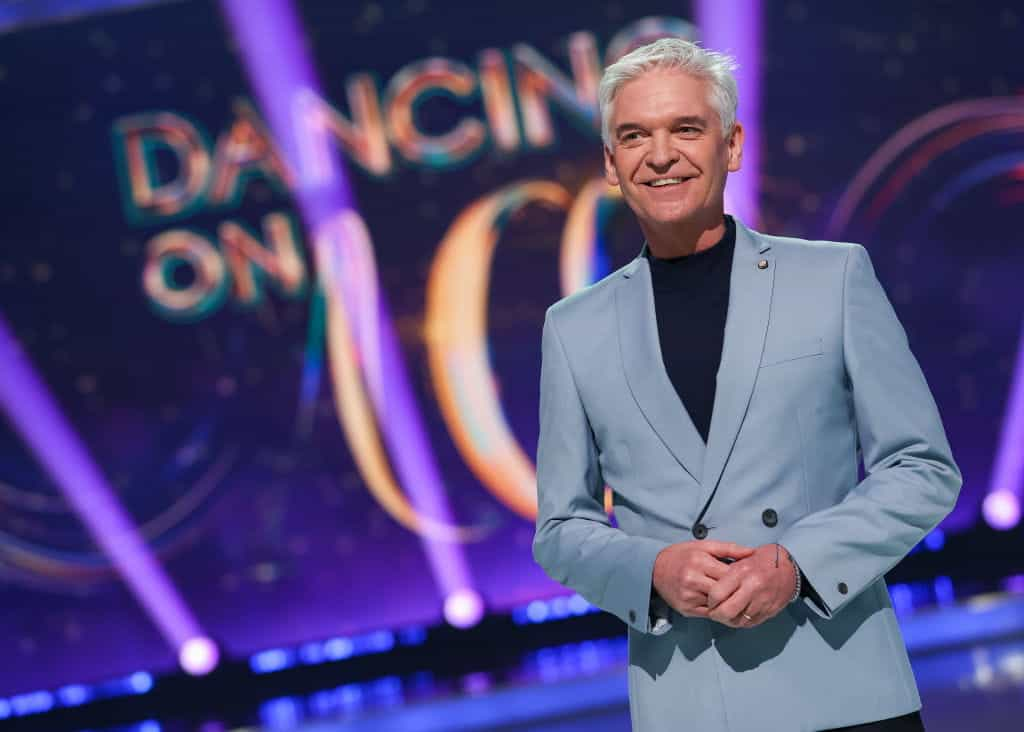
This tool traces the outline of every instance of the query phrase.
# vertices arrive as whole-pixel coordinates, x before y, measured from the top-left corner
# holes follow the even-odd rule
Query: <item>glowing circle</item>
[[[444,616],[448,623],[457,628],[468,628],[474,626],[482,619],[484,612],[483,600],[477,592],[468,588],[462,588],[451,593],[446,599],[444,605]]]
[[[212,671],[217,665],[219,661],[219,650],[214,642],[206,637],[198,636],[189,639],[183,643],[179,651],[179,663],[182,669],[187,673],[194,676],[204,675]]]
[[[983,505],[983,514],[986,521],[991,527],[1000,530],[1007,530],[1016,526],[1020,522],[1021,512],[1019,499],[1012,491],[1000,490],[986,496]]]

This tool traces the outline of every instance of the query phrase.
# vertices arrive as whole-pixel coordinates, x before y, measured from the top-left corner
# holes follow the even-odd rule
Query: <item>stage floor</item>
[[[117,728],[117,732],[306,732],[623,732],[630,730],[626,680],[626,645],[624,636],[551,648],[527,655],[522,665],[499,681],[485,674],[469,674],[453,685],[431,691],[428,679],[384,678],[375,684],[328,689],[303,697],[283,697],[261,704],[252,717],[260,721],[245,727],[229,727],[213,720],[187,725],[169,720]],[[1024,716],[1024,595],[1002,594],[976,597],[964,602],[901,615],[901,623],[924,704],[922,713],[929,732],[979,732],[1021,729]]]

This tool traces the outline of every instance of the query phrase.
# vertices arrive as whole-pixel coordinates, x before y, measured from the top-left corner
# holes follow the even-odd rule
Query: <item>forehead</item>
[[[618,89],[612,104],[613,124],[655,122],[681,116],[701,116],[709,119],[718,117],[710,102],[710,82],[676,69],[660,69],[656,68],[644,72],[639,76],[626,82]]]

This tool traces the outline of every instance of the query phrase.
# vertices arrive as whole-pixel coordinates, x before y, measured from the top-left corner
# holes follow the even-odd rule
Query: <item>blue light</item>
[[[934,551],[938,551],[943,548],[945,541],[945,536],[943,530],[936,528],[924,537],[924,542],[929,550]]]
[[[535,600],[528,605],[526,610],[527,616],[531,622],[537,623],[541,623],[548,619],[549,612],[547,604],[543,601],[539,600]]]
[[[15,696],[10,699],[11,706],[15,714],[20,716],[48,711],[54,706],[53,696],[48,691],[37,691]]]
[[[364,636],[357,639],[361,644],[360,652],[364,653],[383,652],[391,650],[395,644],[395,639],[394,634],[389,631],[381,630]]]
[[[279,671],[294,665],[294,660],[291,653],[284,649],[272,649],[255,654],[250,660],[250,667],[256,673],[269,673]]]
[[[63,705],[67,707],[71,707],[78,706],[87,702],[92,696],[91,691],[86,687],[82,685],[69,685],[59,689],[57,695]],[[0,717],[4,716],[0,713]]]
[[[569,609],[571,613],[578,616],[586,614],[592,610],[593,608],[587,600],[578,594],[574,594],[569,599]]]
[[[372,693],[377,696],[388,697],[400,697],[402,694],[402,683],[400,678],[396,676],[389,676],[378,679],[370,684]]]
[[[894,609],[897,614],[903,614],[913,609],[913,597],[911,588],[905,584],[894,584],[889,589],[892,602]]]
[[[399,636],[400,642],[404,645],[421,645],[426,641],[427,635],[426,629],[422,627],[415,626],[405,628],[399,631]]]
[[[150,691],[153,686],[153,677],[148,673],[140,671],[133,674],[128,678],[128,683],[132,691],[138,694],[144,694]]]
[[[271,729],[290,729],[296,726],[301,716],[301,707],[298,699],[290,697],[283,697],[269,701],[260,706],[260,718],[264,725]]]
[[[137,732],[161,732],[162,729],[160,723],[154,720],[145,720],[139,724],[137,728],[136,727]]]
[[[325,652],[323,644],[315,642],[304,644],[299,651],[299,655],[304,664],[317,664],[325,661]]]
[[[949,576],[940,576],[935,578],[934,583],[934,589],[937,602],[941,605],[951,605],[955,600],[954,584]]]
[[[4,699],[0,699],[0,719],[5,719],[11,716],[12,712],[11,704],[8,700]]]
[[[361,705],[363,700],[363,689],[357,684],[349,684],[340,688],[341,701],[344,706],[348,708],[356,707]]]
[[[339,660],[347,658],[353,655],[354,649],[354,645],[351,639],[342,637],[329,639],[324,645],[324,654],[327,659],[332,660]]]
[[[569,617],[569,599],[563,596],[554,598],[549,605],[552,617],[559,619]]]

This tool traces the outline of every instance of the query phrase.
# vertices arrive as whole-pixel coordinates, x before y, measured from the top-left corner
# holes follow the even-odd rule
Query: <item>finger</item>
[[[710,608],[710,617],[724,623],[729,624],[736,625],[745,609],[750,605],[752,598],[752,593],[749,587],[745,585],[739,585],[741,586],[723,602],[714,608]]]
[[[709,555],[706,555],[700,559],[697,565],[704,575],[714,580],[719,580],[726,576],[738,563],[728,564],[724,563]]]
[[[726,542],[706,539],[699,542],[702,549],[712,555],[719,558],[724,557],[730,557],[734,559],[739,559],[749,556],[754,553],[755,548],[745,546],[732,542]]]
[[[742,584],[742,576],[738,573],[730,573],[719,580],[715,582],[712,588],[708,592],[708,608],[713,611],[723,603],[733,596]]]
[[[708,576],[699,568],[685,570],[682,575],[681,582],[682,590],[698,593],[706,596],[714,585],[718,577]]]
[[[706,615],[707,611],[707,595],[700,593],[685,593],[681,596],[680,611],[686,614],[693,614],[694,612],[699,611]]]

